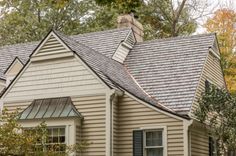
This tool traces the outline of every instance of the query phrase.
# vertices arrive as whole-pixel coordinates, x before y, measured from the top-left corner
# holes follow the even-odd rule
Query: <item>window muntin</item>
[[[157,130],[148,130],[144,131],[144,148],[145,156],[164,156],[164,145],[163,141],[164,141],[163,137],[164,137],[163,133],[163,129],[159,129]]]

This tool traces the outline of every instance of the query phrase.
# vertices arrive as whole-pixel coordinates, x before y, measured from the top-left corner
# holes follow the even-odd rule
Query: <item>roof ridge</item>
[[[70,37],[81,36],[83,36],[93,34],[97,34],[107,32],[105,33],[110,32],[111,32],[119,30],[126,30],[127,29],[128,30],[132,28],[130,27],[126,27],[122,28],[117,28],[100,31],[97,31],[85,33],[83,33],[75,35],[70,35]]]
[[[58,35],[60,35],[64,37],[68,38],[74,42],[80,45],[82,45],[82,46],[91,50],[94,52],[95,52],[99,55],[103,57],[105,57],[111,60],[114,60],[111,58],[107,57],[104,55],[100,53],[94,49],[90,47],[89,47],[86,45],[76,40],[71,36],[66,35],[59,31],[52,30]]]
[[[71,38],[78,36],[83,36],[93,34],[97,34],[107,32],[114,32],[118,30],[124,30],[128,29],[127,30],[131,29],[130,27],[127,27],[123,28],[119,28],[111,29],[100,31],[91,32],[78,34],[76,35],[66,35]],[[0,45],[0,49],[5,48],[17,46],[28,45],[28,44],[32,45],[30,44],[35,44],[40,42],[40,40],[38,41],[23,42],[19,43],[9,44],[1,46]],[[53,30],[54,31],[58,32],[59,31]]]
[[[210,36],[214,36],[217,34],[215,33],[205,33],[203,34],[188,35],[185,35],[173,37],[161,38],[157,39],[149,40],[143,42],[139,42],[135,44],[137,45],[140,45],[150,43],[161,41],[169,41],[179,39],[185,39],[199,37]]]
[[[29,45],[35,44],[41,42],[39,41],[32,41],[30,42],[25,42],[12,44],[8,44],[6,45],[0,46],[0,49],[4,48],[18,46],[27,45],[31,44]]]

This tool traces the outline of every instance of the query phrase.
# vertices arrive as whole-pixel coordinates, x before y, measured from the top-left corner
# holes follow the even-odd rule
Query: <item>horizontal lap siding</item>
[[[15,100],[36,99],[50,97],[67,96],[78,95],[84,93],[96,90],[104,89],[104,87],[98,79],[81,63],[75,58],[66,58],[68,59],[49,60],[51,61],[39,62],[30,64],[28,68],[24,72],[7,95],[5,98],[5,101],[10,100]]]
[[[202,129],[191,128],[190,130],[191,146],[191,156],[209,156],[209,144],[208,142],[209,140],[207,132]]]
[[[220,65],[220,61],[211,54],[209,54],[203,70],[202,76],[199,83],[195,97],[191,112],[192,116],[194,116],[194,113],[195,111],[198,107],[198,100],[200,99],[201,95],[205,90],[205,81],[208,80],[215,85],[219,87],[224,87],[224,80],[222,70]],[[207,133],[200,129],[201,130],[196,130],[192,129],[191,132],[191,150],[192,156],[208,156],[208,137]]]
[[[77,109],[82,115],[85,118],[82,122],[82,137],[81,139],[86,141],[90,144],[87,148],[86,151],[84,151],[82,155],[85,156],[104,156],[105,154],[105,104],[106,100],[105,98],[105,94],[103,95],[92,96],[82,97],[72,98],[72,100]]]
[[[209,54],[207,60],[203,69],[203,71],[202,75],[200,79],[196,93],[191,112],[193,114],[196,109],[198,106],[198,101],[201,96],[201,93],[204,92],[205,88],[205,81],[208,80],[215,85],[217,85],[219,87],[224,87],[224,79],[222,71],[220,64],[220,61],[215,57],[211,54]]]
[[[27,101],[23,102],[17,102],[4,104],[4,109],[7,109],[9,113],[14,113],[18,110],[20,112],[27,108],[31,103],[33,101]]]
[[[119,102],[118,105],[118,117],[117,136],[115,142],[115,151],[117,156],[132,156],[132,134],[133,130],[138,129],[141,127],[149,126],[154,125],[152,126],[158,125],[167,126],[167,136],[168,156],[182,156],[183,154],[183,122],[179,120],[175,119],[164,114],[158,112],[144,105],[125,95]]]

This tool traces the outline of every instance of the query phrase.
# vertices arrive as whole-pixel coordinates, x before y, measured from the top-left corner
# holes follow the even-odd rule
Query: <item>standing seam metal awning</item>
[[[71,117],[78,117],[82,118],[82,116],[77,110],[73,104],[70,97],[61,97],[59,98],[55,98],[41,99],[37,99],[32,102],[26,109],[19,114],[19,118],[20,120],[31,119],[39,119],[52,118]]]

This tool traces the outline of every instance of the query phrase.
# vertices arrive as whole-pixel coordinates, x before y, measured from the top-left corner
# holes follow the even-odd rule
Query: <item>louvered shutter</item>
[[[141,130],[134,130],[133,133],[133,156],[143,156],[143,131]]]

